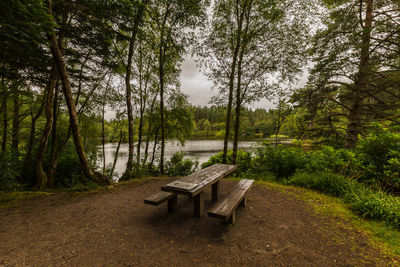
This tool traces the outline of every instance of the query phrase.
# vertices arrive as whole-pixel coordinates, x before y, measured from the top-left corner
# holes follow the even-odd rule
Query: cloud
[[[211,97],[217,95],[217,90],[212,90],[213,83],[202,73],[200,71],[192,57],[186,57],[182,65],[182,71],[180,77],[181,87],[182,91],[189,96],[189,102],[195,105],[199,105],[204,106],[209,104]],[[249,107],[254,108],[258,108],[269,109],[275,107],[271,100],[262,99],[254,103]]]
[[[202,73],[200,71],[195,62],[193,58],[187,57],[182,65],[182,71],[180,77],[181,87],[182,91],[189,96],[189,102],[195,105],[199,105],[203,106],[208,104],[212,96],[216,95],[218,93],[214,90],[212,90],[212,82]]]

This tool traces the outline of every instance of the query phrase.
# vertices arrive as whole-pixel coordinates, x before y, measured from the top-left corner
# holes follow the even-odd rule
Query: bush
[[[17,153],[9,151],[0,152],[0,190],[7,191],[15,191],[21,189],[21,185],[18,182],[19,172],[17,171],[21,169],[21,163]]]
[[[306,164],[306,160],[305,153],[301,148],[291,148],[280,145],[275,148],[267,144],[264,144],[263,147],[257,149],[253,162],[253,171],[257,173],[272,173],[279,179],[286,178],[294,174],[298,170],[304,168]]]
[[[310,172],[322,171],[326,171],[346,175],[353,175],[355,171],[359,168],[358,160],[356,158],[355,153],[349,150],[341,149],[337,149],[327,146],[325,146],[320,149],[313,151],[307,153],[306,160],[306,165],[304,169]]]
[[[90,191],[100,187],[99,184],[96,183],[84,177],[79,177],[76,179],[73,178],[71,179],[77,181],[73,183],[73,185],[67,190],[74,192],[79,192]]]
[[[55,185],[61,187],[66,187],[70,188],[82,182],[86,179],[83,171],[73,143],[69,142],[59,159],[54,179]]]
[[[374,191],[353,180],[347,178],[343,176],[327,172],[318,172],[314,173],[298,172],[285,183],[311,189],[333,196],[339,197],[349,204],[352,209],[359,215],[364,218],[367,218],[379,221],[383,221],[399,229],[400,229],[400,198],[387,194],[381,191]]]
[[[343,197],[359,185],[354,181],[347,178],[343,176],[334,174],[329,172],[317,172],[313,173],[303,172],[297,172],[294,176],[290,177],[286,183],[290,185],[294,185],[315,190],[332,196]]]
[[[379,221],[383,221],[388,224],[392,225],[398,229],[400,229],[400,198],[387,194],[381,191],[372,191],[372,190],[360,187],[358,190],[354,190],[348,193],[345,197],[345,202],[347,202],[356,213],[363,217]]]
[[[374,133],[358,142],[356,149],[357,156],[360,161],[363,174],[360,179],[361,181],[371,185],[377,184],[381,187],[392,192],[400,192],[400,134],[386,131],[379,131],[378,133]]]
[[[184,159],[184,153],[182,152],[178,152],[174,154],[173,155],[170,160],[166,162],[165,166],[168,176],[184,176],[188,175],[192,173],[197,169],[199,164],[197,160],[194,161],[188,158]]]
[[[242,175],[251,170],[252,168],[252,157],[251,152],[247,152],[242,150],[238,150],[237,157],[237,161],[236,165],[237,165],[236,175]],[[221,164],[223,161],[223,153],[222,151],[210,157],[210,159],[206,162],[205,162],[201,165],[202,169],[215,164]],[[227,155],[227,164],[232,164],[233,160],[233,152],[232,150],[228,150]]]

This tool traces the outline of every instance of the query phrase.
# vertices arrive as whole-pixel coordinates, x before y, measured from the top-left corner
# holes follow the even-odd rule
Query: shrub
[[[199,164],[197,160],[193,160],[186,158],[185,160],[184,156],[184,152],[178,152],[174,154],[173,155],[169,161],[167,161],[165,165],[168,176],[184,176],[188,175],[192,173],[198,168],[198,164]]]
[[[345,175],[353,175],[355,171],[359,168],[358,162],[355,156],[355,153],[349,150],[341,149],[336,149],[332,147],[327,146],[323,146],[321,149],[313,151],[307,153],[306,160],[306,165],[304,169],[311,172],[322,171],[327,171]]]
[[[68,190],[74,192],[79,192],[90,191],[100,187],[99,184],[96,183],[84,177],[76,177],[78,178],[73,179],[75,178],[71,179],[76,181],[73,184]]]
[[[294,176],[290,177],[286,183],[290,185],[294,185],[315,190],[319,191],[332,196],[343,197],[349,192],[358,186],[360,186],[354,181],[347,178],[343,176],[328,172],[317,172],[313,173],[303,172],[297,172]]]
[[[0,190],[7,191],[14,191],[18,190],[22,187],[18,182],[19,170],[21,169],[21,164],[20,160],[18,156],[19,155],[14,152],[9,151],[0,152]]]
[[[55,175],[55,185],[61,187],[72,187],[78,184],[86,179],[84,174],[78,157],[74,146],[72,142],[69,142],[59,159]]]
[[[257,173],[273,173],[279,179],[288,177],[294,174],[298,170],[304,168],[306,161],[305,152],[301,148],[285,147],[281,145],[275,148],[267,144],[264,144],[263,147],[257,149],[253,162],[253,171]]]
[[[242,150],[238,150],[237,157],[237,161],[236,165],[237,165],[236,175],[240,175],[244,174],[252,169],[252,157],[251,152],[247,152]],[[223,159],[223,153],[222,151],[210,157],[210,159],[206,162],[205,162],[200,166],[203,168],[216,164],[219,164],[223,162],[222,157]],[[233,160],[233,152],[232,150],[228,150],[227,155],[227,164],[232,164]]]
[[[368,184],[378,184],[385,189],[394,192],[400,192],[400,177],[399,173],[400,169],[400,134],[386,131],[379,131],[378,133],[374,133],[367,137],[359,141],[356,148],[356,152],[361,163],[363,174],[360,180]]]
[[[374,191],[353,180],[347,178],[343,176],[327,172],[318,172],[314,173],[298,172],[285,183],[311,189],[330,195],[339,197],[344,200],[345,203],[348,203],[355,212],[362,217],[385,222],[399,229],[400,229],[400,198],[387,194],[381,191]]]
[[[366,188],[360,187],[355,190],[348,192],[344,199],[346,203],[350,204],[351,208],[358,214],[363,217],[379,221],[383,221],[388,224],[392,225],[398,229],[400,229],[400,198],[385,193],[381,191],[373,191]]]

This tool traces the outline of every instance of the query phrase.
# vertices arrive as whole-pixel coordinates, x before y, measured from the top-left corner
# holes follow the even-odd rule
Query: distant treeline
[[[244,140],[266,138],[274,137],[277,134],[282,137],[301,139],[306,135],[307,123],[304,119],[304,113],[299,109],[295,109],[287,106],[281,115],[278,109],[265,109],[259,108],[255,109],[247,108],[243,108],[241,114],[240,138]],[[185,118],[190,119],[190,123],[185,123],[181,128],[182,138],[187,139],[223,139],[225,134],[226,108],[213,106],[189,106],[180,114]],[[120,135],[120,130],[122,125],[123,137],[122,142],[127,142],[127,124],[114,119],[105,123],[105,132],[107,142],[118,142]],[[138,137],[138,132],[139,118],[135,118],[135,122],[134,135],[136,141]],[[99,117],[96,129],[98,138],[100,141],[101,129],[101,118]],[[173,121],[177,119],[175,115],[171,118],[167,118],[168,121]],[[93,134],[93,127],[90,134],[88,138]],[[148,123],[145,119],[145,128]],[[233,128],[230,136],[233,137]],[[174,136],[179,139],[177,135]]]

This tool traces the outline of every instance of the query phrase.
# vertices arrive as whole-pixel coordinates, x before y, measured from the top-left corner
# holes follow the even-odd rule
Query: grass
[[[14,192],[4,192],[0,191],[0,208],[5,208],[10,207],[15,205],[20,201],[36,197],[45,196],[46,196],[53,194],[48,192],[32,191],[26,191],[18,192],[20,191]]]
[[[400,198],[386,193],[379,190],[373,190],[356,181],[343,176],[328,172],[318,172],[314,173],[302,172],[298,172],[286,181],[287,184],[307,188],[332,196],[341,198],[345,203],[349,204],[352,210],[360,216],[364,218],[368,218],[372,220],[383,221],[392,226],[400,230]]]
[[[341,199],[316,192],[312,190],[303,188],[279,184],[272,182],[258,181],[255,183],[283,193],[291,195],[308,203],[312,207],[314,212],[318,215],[329,216],[338,219],[337,221],[342,224],[341,226],[346,228],[350,227],[368,236],[371,241],[371,245],[379,249],[389,256],[400,256],[400,231],[393,227],[383,222],[380,222],[364,219],[355,214],[349,205],[343,202]]]

